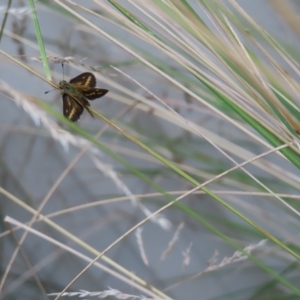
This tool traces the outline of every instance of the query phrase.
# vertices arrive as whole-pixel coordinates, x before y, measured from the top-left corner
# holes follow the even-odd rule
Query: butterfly
[[[71,121],[75,122],[79,119],[82,114],[84,109],[88,111],[92,117],[94,117],[92,113],[89,108],[90,104],[88,100],[93,100],[101,97],[105,95],[108,91],[108,89],[96,88],[96,79],[94,75],[89,72],[85,72],[70,80],[70,82],[63,80],[59,82],[59,88],[62,94],[63,106],[63,115]]]

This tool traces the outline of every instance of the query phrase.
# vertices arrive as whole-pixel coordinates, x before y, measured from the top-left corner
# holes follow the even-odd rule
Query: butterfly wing
[[[105,95],[108,91],[107,89],[95,88],[84,88],[80,89],[81,92],[87,99],[92,100],[99,98]]]
[[[63,94],[63,115],[71,121],[75,122],[79,119],[83,112],[84,108],[84,106],[82,105],[72,97],[71,96],[67,94]]]
[[[93,73],[85,72],[70,80],[70,83],[74,85],[78,91],[84,95],[87,99],[92,100],[99,98],[105,95],[108,91],[109,90],[99,88],[95,88],[96,84],[96,79]]]
[[[85,72],[70,80],[70,83],[75,84],[75,86],[81,86],[93,88],[96,86],[96,80],[95,75],[89,72]]]

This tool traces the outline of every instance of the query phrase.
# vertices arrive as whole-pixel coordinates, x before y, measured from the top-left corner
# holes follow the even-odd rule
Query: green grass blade
[[[30,5],[31,7],[31,11],[34,25],[36,36],[38,42],[41,58],[43,65],[44,71],[47,79],[50,80],[51,80],[51,72],[49,67],[48,62],[47,56],[43,40],[43,37],[41,32],[37,15],[35,7],[34,0],[29,0]]]

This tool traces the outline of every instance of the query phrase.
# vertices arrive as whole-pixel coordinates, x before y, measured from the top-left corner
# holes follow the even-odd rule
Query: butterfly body
[[[105,89],[96,88],[96,77],[91,73],[87,72],[79,75],[68,82],[63,80],[59,84],[59,88],[62,94],[63,100],[63,113],[65,117],[74,122],[78,120],[85,109],[93,116],[89,108],[90,104],[88,100],[93,100],[102,97],[109,91]]]

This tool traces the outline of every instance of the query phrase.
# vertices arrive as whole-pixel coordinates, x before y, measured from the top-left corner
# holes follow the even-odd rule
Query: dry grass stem
[[[229,257],[224,257],[218,264],[217,262],[218,252],[215,252],[212,257],[208,262],[208,267],[204,270],[192,276],[191,276],[184,280],[166,288],[165,291],[168,291],[188,282],[192,281],[206,273],[218,270],[225,267],[226,266],[239,262],[247,260],[248,258],[246,255],[239,251],[235,251],[233,255]],[[251,244],[244,248],[244,251],[249,254],[253,252],[253,250],[257,249],[257,248],[265,246],[267,240],[262,240],[255,244]]]
[[[184,228],[185,224],[184,222],[181,222],[178,226],[172,238],[168,244],[168,246],[166,250],[164,250],[160,258],[161,261],[165,260],[167,256],[171,253],[175,245],[178,240],[181,233]]]
[[[137,243],[143,262],[146,266],[149,266],[149,263],[145,250],[142,237],[143,228],[141,227],[137,229],[135,233],[137,241]]]

